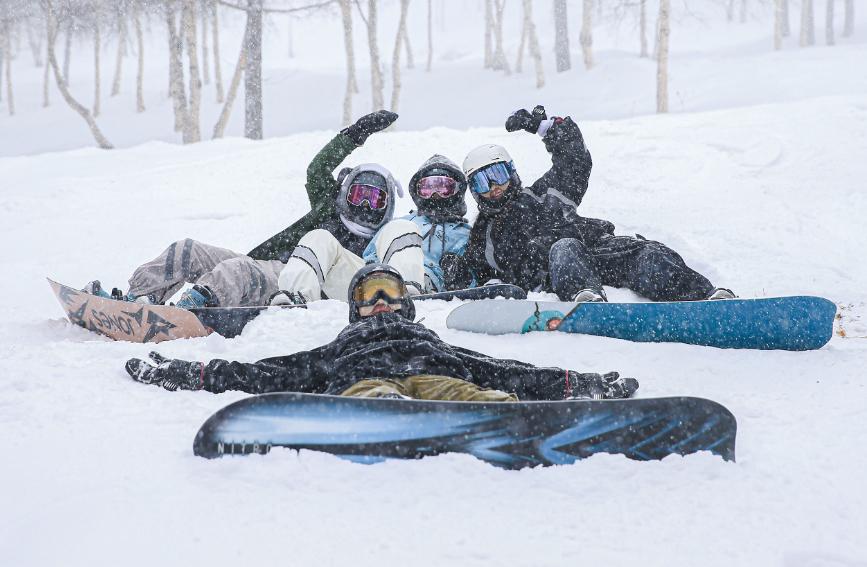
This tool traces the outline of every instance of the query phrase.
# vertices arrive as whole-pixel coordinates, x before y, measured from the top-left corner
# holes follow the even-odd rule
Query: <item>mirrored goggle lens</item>
[[[404,284],[392,276],[378,274],[367,277],[354,288],[353,293],[353,300],[359,304],[370,304],[374,303],[381,298],[390,303],[400,302],[405,294]]]
[[[366,201],[371,209],[379,210],[384,209],[387,205],[388,196],[387,191],[375,186],[363,184],[352,184],[347,193],[347,200],[351,205],[360,206]]]
[[[419,195],[423,198],[430,198],[434,195],[438,195],[442,197],[447,197],[453,195],[457,192],[457,181],[451,177],[445,176],[430,176],[419,179],[417,186]]]
[[[511,178],[511,169],[507,163],[499,162],[485,167],[472,175],[472,190],[476,193],[483,194],[491,191],[491,185],[502,185],[508,182]]]

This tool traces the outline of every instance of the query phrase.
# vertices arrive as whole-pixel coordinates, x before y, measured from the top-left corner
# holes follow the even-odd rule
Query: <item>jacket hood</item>
[[[420,214],[439,220],[450,219],[461,219],[466,215],[467,209],[465,198],[465,194],[467,187],[467,179],[460,167],[448,158],[436,153],[425,161],[411,178],[409,185],[409,192]],[[458,192],[447,199],[437,199],[433,200],[420,198],[417,192],[417,182],[433,169],[443,169],[449,172],[450,176],[458,181]]]
[[[358,284],[369,275],[375,273],[388,273],[394,276],[402,282],[404,281],[400,273],[390,265],[378,263],[372,263],[365,266],[358,270],[352,278],[348,288],[349,322],[354,323],[362,319],[358,311],[358,307],[353,298],[353,291]],[[408,292],[407,291],[402,301],[402,307],[396,314],[412,322],[415,318],[415,306]],[[371,317],[379,317],[379,315],[375,315]]]
[[[350,170],[342,179],[336,205],[337,211],[342,222],[354,234],[370,238],[383,226],[392,219],[397,198],[403,196],[403,189],[392,173],[379,164],[365,163],[357,166]],[[367,223],[360,220],[347,201],[347,194],[350,186],[358,175],[364,172],[374,172],[385,178],[388,195],[388,203],[381,220],[375,224]]]

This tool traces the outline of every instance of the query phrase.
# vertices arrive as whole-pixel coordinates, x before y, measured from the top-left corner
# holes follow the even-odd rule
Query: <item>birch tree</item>
[[[432,66],[433,49],[432,28],[432,0],[427,0],[427,37],[428,49],[427,56],[426,71],[430,73]]]
[[[246,48],[245,53],[246,61],[244,73],[245,87],[245,121],[244,134],[246,138],[259,140],[263,138],[262,66],[263,0],[247,0],[247,22],[245,34],[246,40]]]
[[[46,62],[44,66],[43,75],[43,108],[46,108],[50,106],[50,66],[47,62],[48,53],[48,47],[46,44]],[[46,43],[51,40],[46,29]]]
[[[852,35],[854,31],[854,0],[845,0],[844,25],[843,31],[842,33],[843,37],[848,37]]]
[[[7,103],[7,109],[10,116],[14,116],[15,112],[14,96],[13,92],[11,70],[12,51],[11,30],[11,23],[7,21],[0,24],[0,44],[1,42],[4,55],[3,59],[5,63],[5,72]]]
[[[658,22],[657,75],[657,113],[668,113],[668,60],[670,25],[670,0],[660,0]]]
[[[176,26],[176,5],[175,0],[165,0],[164,6],[168,33],[169,51],[169,93],[173,103],[174,119],[174,128],[177,133],[186,131],[187,102],[184,84],[184,75],[182,59],[183,40]]]
[[[826,12],[825,39],[826,45],[835,45],[834,28],[834,0],[826,0]]]
[[[145,111],[143,91],[144,69],[144,48],[142,28],[140,18],[140,11],[138,2],[133,2],[133,12],[132,16],[134,25],[137,45],[137,56],[138,62],[136,80],[136,111],[140,113]]]
[[[788,0],[782,0],[782,37],[789,37],[791,33],[789,21],[789,10],[788,8],[789,4]]]
[[[230,116],[240,83],[240,81],[246,62],[246,52],[247,38],[243,37],[237,61],[222,110],[217,122],[214,127],[213,134],[213,139],[221,138],[223,135]]]
[[[35,67],[40,68],[43,66],[42,57],[42,37],[40,33],[34,31],[29,16],[25,21],[24,25],[26,32],[28,43],[32,53]]]
[[[783,0],[775,0],[774,48],[775,50],[779,50],[782,48],[783,26]]]
[[[201,141],[200,127],[201,78],[199,72],[197,43],[196,0],[184,0],[182,11],[182,23],[188,59],[189,87],[189,105],[186,116],[186,126],[184,130],[184,143],[193,143]]]
[[[492,38],[494,26],[493,13],[493,0],[485,0],[485,19],[484,52],[484,68],[491,68],[493,65],[493,40]]]
[[[505,0],[494,0],[494,48],[491,66],[493,70],[503,70],[507,76],[511,73],[510,67],[506,58],[503,46],[503,31]]]
[[[815,44],[815,40],[813,6],[812,0],[802,0],[801,11],[800,47],[803,47]]]
[[[567,4],[566,0],[554,0],[553,4],[555,32],[555,54],[556,68],[557,72],[563,72],[571,69],[571,57],[569,47]],[[530,26],[533,30],[535,36],[535,27],[530,16]],[[527,15],[528,2],[524,2],[525,8],[525,19]],[[532,55],[532,39],[530,49]]]
[[[583,58],[586,69],[591,69],[593,65],[592,42],[592,14],[593,0],[583,0],[582,21],[582,26],[579,38],[582,49]]]
[[[368,42],[370,58],[372,98],[372,105],[374,111],[384,108],[383,80],[379,52],[376,32],[377,28],[377,4],[376,0],[369,0],[368,5],[367,26]]]
[[[224,90],[222,78],[220,58],[219,29],[219,19],[218,6],[216,1],[211,1],[210,4],[212,8],[211,15],[212,13],[212,38],[214,66],[214,77],[216,92],[216,99],[217,103],[224,103]]]
[[[64,54],[63,65],[63,72],[62,77],[64,82],[68,83],[70,71],[71,48],[74,24],[71,17],[67,24],[65,32]]]
[[[127,27],[126,22],[126,16],[128,7],[125,3],[121,3],[116,10],[118,45],[116,56],[115,69],[110,96],[114,97],[118,95],[120,91],[123,59],[126,55]]]
[[[209,28],[208,24],[209,0],[201,0],[200,6],[201,24],[202,59],[201,60],[202,81],[204,85],[210,84],[209,54],[208,39],[208,32]]]
[[[747,17],[748,13],[747,8],[747,0],[741,0],[740,9],[740,23],[746,23],[747,21]]]
[[[534,62],[536,73],[536,88],[542,88],[545,83],[543,64],[535,26],[532,16],[532,0],[523,0],[524,24],[524,32],[528,46],[528,50]]]
[[[355,57],[353,39],[353,33],[352,10],[350,4],[351,0],[340,0],[339,3],[342,17],[347,76],[346,87],[343,104],[343,108],[342,125],[349,125],[352,121],[352,99],[354,94],[358,91],[357,86]]]
[[[640,58],[647,58],[648,56],[647,35],[646,0],[639,0],[639,18],[640,40]]]
[[[94,99],[92,112],[94,117],[99,117],[101,109],[101,88],[100,57],[101,41],[99,16],[94,12],[93,25],[94,57]]]
[[[400,14],[394,49],[392,65],[392,84],[391,107],[392,112],[397,112],[401,87],[400,55],[404,44],[404,38],[406,34],[406,22],[409,0],[400,0]]]

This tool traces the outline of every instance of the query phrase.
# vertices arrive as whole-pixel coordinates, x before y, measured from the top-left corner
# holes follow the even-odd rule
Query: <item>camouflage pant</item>
[[[518,402],[518,397],[514,394],[508,393],[498,390],[486,389],[461,379],[435,375],[415,375],[404,378],[393,378],[383,379],[375,378],[359,381],[344,391],[341,395],[355,397],[380,397],[390,394],[397,394],[420,400],[461,401],[492,402]]]

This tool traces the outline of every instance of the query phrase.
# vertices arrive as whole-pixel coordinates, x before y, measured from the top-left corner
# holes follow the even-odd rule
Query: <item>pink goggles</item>
[[[417,191],[419,196],[426,199],[430,199],[435,195],[445,198],[453,195],[457,193],[457,188],[458,184],[456,180],[448,176],[427,176],[420,179],[417,183]]]
[[[375,210],[380,210],[385,209],[388,203],[388,192],[381,188],[372,185],[362,184],[352,184],[349,188],[346,199],[351,204],[355,206],[360,206],[366,201],[369,208]]]

